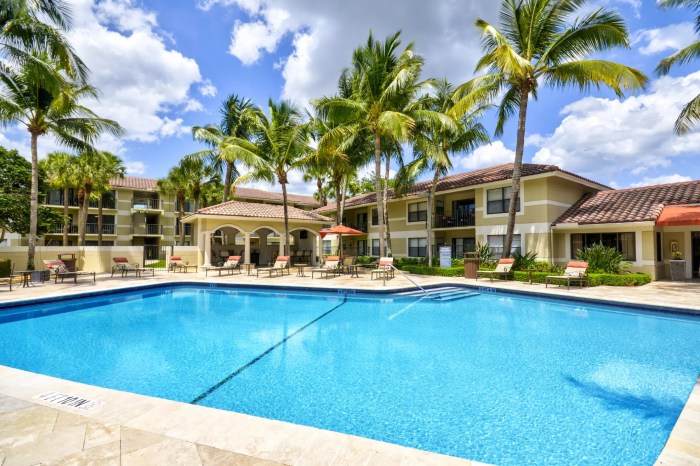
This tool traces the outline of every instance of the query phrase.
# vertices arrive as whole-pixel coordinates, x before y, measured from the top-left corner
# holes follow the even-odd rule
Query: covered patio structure
[[[321,242],[319,231],[333,223],[332,219],[315,213],[288,206],[289,238],[290,244],[286,247],[284,235],[284,214],[282,205],[231,201],[202,209],[184,218],[183,223],[197,224],[199,256],[198,266],[217,265],[231,255],[240,255],[244,264],[268,265],[279,255],[288,255],[297,256],[299,251],[307,251],[312,264],[316,264],[321,254]]]

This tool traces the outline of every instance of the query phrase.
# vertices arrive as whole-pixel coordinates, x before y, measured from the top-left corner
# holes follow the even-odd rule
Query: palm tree
[[[64,152],[54,152],[47,154],[47,158],[40,162],[48,176],[48,183],[51,188],[63,191],[64,207],[63,213],[64,217],[64,222],[62,230],[63,240],[62,238],[63,246],[68,246],[68,236],[70,223],[69,206],[70,201],[69,194],[69,190],[76,187],[75,173],[76,159],[75,155]]]
[[[183,174],[187,180],[187,189],[185,195],[193,200],[193,211],[197,211],[200,206],[200,199],[202,192],[203,184],[220,180],[220,171],[216,169],[214,165],[207,163],[201,158],[185,158],[180,161],[180,165]],[[194,244],[194,229],[191,229],[191,244]]]
[[[230,194],[231,183],[239,173],[234,165],[236,161],[246,157],[246,153],[240,150],[240,146],[251,148],[249,140],[251,136],[252,113],[255,107],[249,99],[244,99],[232,93],[222,104],[220,111],[222,118],[220,126],[208,125],[203,127],[197,126],[192,127],[192,134],[194,139],[205,143],[210,146],[210,149],[193,154],[189,157],[210,157],[215,163],[215,167],[220,170],[225,166],[223,202],[227,201]]]
[[[5,0],[0,3],[0,57],[4,56],[16,63],[33,62],[39,72],[43,72],[47,78],[60,81],[62,77],[49,62],[44,62],[30,51],[34,50],[43,50],[51,60],[59,64],[60,69],[64,71],[70,78],[77,79],[82,83],[86,82],[88,70],[61,33],[70,30],[72,21],[72,14],[70,6],[62,0],[43,0],[39,1],[17,0]],[[6,72],[0,68],[0,74]]]
[[[102,246],[103,228],[103,195],[111,191],[111,180],[124,178],[126,173],[126,169],[121,158],[107,151],[102,151],[100,159],[100,164],[98,168],[94,182],[94,191],[98,196],[98,215],[97,220],[98,242],[98,246]]]
[[[432,112],[408,108],[410,103],[424,83],[419,83],[418,79],[422,68],[423,60],[413,52],[413,44],[409,43],[402,52],[396,54],[401,44],[399,31],[387,38],[383,43],[375,40],[371,33],[365,45],[359,47],[354,51],[352,69],[344,72],[346,92],[348,96],[326,97],[313,101],[322,118],[327,118],[342,125],[342,130],[335,131],[339,135],[344,132],[358,135],[366,131],[371,135],[373,143],[375,168],[374,172],[378,214],[380,251],[381,256],[386,254],[385,240],[386,232],[384,189],[381,171],[383,141],[398,142],[405,142],[409,140],[417,119],[429,119]]]
[[[586,5],[586,0],[504,0],[500,9],[500,29],[478,18],[475,25],[481,32],[484,55],[477,64],[476,71],[489,70],[488,74],[480,76],[458,87],[455,96],[454,114],[460,116],[473,107],[478,100],[500,98],[495,136],[502,135],[505,122],[514,114],[518,113],[518,124],[506,237],[504,243],[503,257],[510,256],[520,184],[528,103],[530,95],[536,98],[539,84],[543,83],[556,88],[574,86],[583,91],[604,86],[610,88],[619,96],[623,96],[623,89],[635,90],[644,88],[648,79],[638,70],[614,62],[596,59],[583,59],[588,55],[619,47],[629,47],[628,32],[621,16],[612,10],[601,8],[586,14],[569,25],[568,20]]]
[[[427,242],[428,264],[432,265],[432,222],[433,206],[437,185],[440,177],[447,175],[452,168],[450,154],[470,152],[482,145],[490,143],[490,139],[486,130],[479,120],[485,107],[480,105],[460,119],[454,128],[438,127],[430,125],[418,125],[414,137],[414,161],[407,165],[402,173],[398,173],[397,178],[404,176],[412,183],[418,176],[427,171],[431,171],[433,175],[427,206],[428,214],[427,224],[428,238]],[[443,113],[448,117],[454,106],[453,94],[455,88],[446,80],[442,80],[435,83],[435,94],[425,99],[422,104],[434,111]]]
[[[184,226],[181,222],[185,215],[184,209],[186,200],[186,196],[189,185],[189,180],[182,166],[179,165],[172,168],[169,172],[166,178],[162,178],[157,181],[158,190],[167,195],[175,195],[178,204],[179,232],[179,246],[184,245],[185,230]]]
[[[680,65],[700,57],[700,40],[697,40],[661,61],[656,69],[657,73],[663,75],[667,74],[674,65]],[[700,121],[700,94],[698,94],[683,108],[675,123],[674,132],[679,135],[688,134],[694,125]],[[659,5],[665,8],[686,6],[693,10],[700,12],[700,0],[659,0]],[[700,34],[700,13],[695,19],[695,30],[696,34]]]
[[[82,98],[88,97],[97,98],[96,88],[86,84],[78,84],[70,81],[58,82],[47,82],[40,66],[32,61],[27,61],[17,70],[7,69],[0,76],[0,125],[20,124],[25,126],[30,134],[31,143],[32,177],[29,242],[27,269],[33,271],[37,231],[38,189],[38,138],[49,133],[61,144],[69,148],[79,150],[96,150],[91,146],[97,136],[104,132],[117,136],[124,132],[117,122],[99,117],[93,112],[79,103]],[[46,54],[34,55],[46,64],[50,62]],[[62,69],[57,65],[53,65],[59,74]]]
[[[252,127],[253,140],[255,144],[254,149],[245,149],[251,171],[239,177],[234,184],[244,183],[251,180],[277,181],[281,186],[283,198],[283,210],[285,230],[284,243],[285,252],[289,253],[289,232],[287,190],[288,178],[290,171],[302,167],[311,152],[308,143],[310,132],[309,124],[303,122],[301,110],[289,101],[274,102],[270,99],[268,103],[269,111],[269,116],[260,110],[255,111],[255,117]]]

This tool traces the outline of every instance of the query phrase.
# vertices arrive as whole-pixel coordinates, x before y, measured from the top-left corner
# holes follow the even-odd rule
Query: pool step
[[[406,296],[427,297],[432,300],[439,301],[450,301],[479,295],[479,293],[462,288],[452,287],[443,287],[441,288],[437,288],[431,289],[426,293],[420,290],[407,292],[398,293],[399,295]]]

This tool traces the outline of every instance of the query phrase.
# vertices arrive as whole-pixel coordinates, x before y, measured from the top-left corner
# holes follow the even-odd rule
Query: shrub
[[[588,286],[598,286],[602,285],[613,286],[639,286],[650,283],[651,279],[650,275],[641,273],[617,274],[602,274],[592,273],[588,275]],[[546,276],[555,274],[550,272],[532,272],[532,279],[533,283],[545,283]],[[528,273],[521,271],[514,271],[514,279],[517,281],[528,281]]]
[[[490,246],[487,244],[481,243],[477,243],[475,250],[476,256],[479,260],[480,264],[488,264],[493,262],[493,255]]]
[[[399,258],[394,258],[394,266],[399,269],[403,269],[405,266],[414,265],[425,265],[425,258],[405,257]]]
[[[0,259],[0,278],[7,277],[11,276],[11,263],[10,259]]]
[[[357,259],[357,263],[360,264],[365,265],[374,262],[378,261],[379,258],[374,256],[358,256]]]
[[[513,260],[514,258],[513,270],[518,270],[529,269],[534,268],[536,260],[537,254],[536,252],[527,252],[526,254],[522,254],[519,252],[515,252],[512,256]]]
[[[619,274],[622,269],[628,267],[630,263],[624,262],[624,256],[614,248],[604,246],[602,243],[596,243],[577,251],[576,258],[579,260],[588,262],[588,269],[589,273],[598,273]]]
[[[453,258],[452,261],[451,266],[454,267],[464,267],[464,259],[459,259]]]
[[[425,265],[407,265],[402,268],[402,270],[414,274],[423,275],[444,276],[448,277],[463,276],[464,272],[464,268],[462,267],[440,268],[438,267],[429,267]]]

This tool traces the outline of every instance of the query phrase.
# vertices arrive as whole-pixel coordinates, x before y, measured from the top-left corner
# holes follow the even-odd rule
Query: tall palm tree
[[[162,178],[157,181],[158,190],[167,195],[175,195],[179,207],[178,211],[179,225],[179,246],[184,245],[185,230],[184,226],[181,222],[185,215],[185,208],[186,196],[190,181],[182,166],[180,165],[171,168],[166,178]]]
[[[6,57],[15,63],[34,62],[37,69],[51,79],[62,80],[61,76],[49,62],[42,62],[41,58],[31,53],[32,50],[44,50],[49,58],[59,64],[60,68],[70,77],[84,83],[87,79],[88,69],[69,44],[62,33],[71,29],[72,15],[71,7],[65,2],[61,0],[42,0],[38,1],[22,0],[3,0],[0,4],[0,57]],[[5,72],[0,67],[0,74]]]
[[[433,177],[427,206],[428,214],[427,225],[428,237],[427,242],[428,264],[432,264],[432,222],[433,206],[437,185],[440,177],[446,176],[452,168],[450,156],[454,154],[470,152],[480,146],[491,142],[487,131],[480,121],[481,114],[485,110],[485,106],[478,106],[461,118],[454,128],[438,127],[430,125],[418,125],[414,137],[413,145],[414,149],[414,159],[396,178],[404,176],[412,183],[419,175],[428,171],[433,172]],[[422,104],[434,111],[443,113],[448,117],[454,106],[453,94],[455,88],[446,80],[442,80],[435,83],[435,94],[423,100]]]
[[[30,225],[27,269],[33,271],[37,231],[38,189],[38,138],[49,133],[61,144],[69,148],[79,150],[95,150],[91,145],[101,133],[106,132],[119,137],[124,132],[117,122],[99,117],[88,108],[79,103],[82,98],[97,98],[97,92],[94,87],[69,81],[59,82],[47,82],[40,66],[32,61],[26,61],[17,69],[7,69],[0,76],[0,123],[4,126],[19,124],[25,126],[30,134],[32,167],[32,186],[30,200]],[[50,62],[46,54],[35,54],[44,63]],[[55,68],[59,74],[62,68],[54,64]]]
[[[347,76],[346,82],[348,97],[340,96],[317,99],[314,103],[322,117],[340,123],[346,132],[359,134],[365,131],[371,134],[373,142],[375,168],[374,172],[378,214],[380,254],[386,255],[385,236],[386,232],[384,188],[381,171],[383,139],[393,142],[407,142],[410,138],[418,118],[430,118],[430,112],[407,108],[407,104],[411,102],[423,84],[418,82],[423,60],[413,52],[413,44],[409,43],[400,53],[400,31],[388,37],[383,43],[374,39],[371,32],[365,45],[354,50],[351,70],[344,72]]]
[[[574,86],[585,92],[594,87],[606,86],[622,97],[624,90],[643,89],[648,80],[639,70],[613,62],[597,59],[584,59],[589,55],[619,47],[629,47],[628,32],[623,20],[617,12],[603,8],[587,13],[581,11],[589,3],[585,0],[503,0],[500,10],[500,24],[498,28],[479,18],[475,23],[482,35],[482,47],[484,54],[477,64],[476,71],[489,70],[487,74],[478,77],[458,87],[455,96],[456,104],[452,113],[460,116],[473,107],[476,101],[486,98],[490,100],[500,97],[495,135],[502,135],[505,122],[513,115],[518,114],[518,124],[506,237],[504,243],[503,257],[510,256],[520,184],[528,103],[530,95],[536,98],[540,82],[555,88]],[[581,13],[585,15],[570,23],[571,16]]]
[[[250,148],[251,126],[253,120],[252,113],[255,107],[249,99],[244,99],[233,93],[227,97],[222,104],[220,111],[222,119],[220,125],[194,126],[192,130],[193,138],[210,146],[210,149],[192,154],[191,157],[208,157],[214,162],[216,167],[220,170],[225,166],[224,187],[222,202],[226,202],[230,193],[231,183],[238,174],[235,164],[236,161],[246,157],[246,153],[240,150],[241,146]]]
[[[126,169],[121,158],[107,151],[102,151],[100,159],[100,164],[98,168],[94,182],[94,191],[98,196],[98,214],[97,218],[98,246],[102,246],[103,232],[103,195],[110,192],[112,187],[110,182],[114,179],[123,179],[126,173]]]
[[[48,178],[48,183],[51,188],[63,191],[64,208],[63,212],[64,218],[64,222],[62,230],[62,237],[63,246],[68,246],[68,237],[70,222],[69,208],[70,200],[69,195],[70,189],[76,187],[75,171],[76,165],[76,156],[65,152],[53,152],[48,154],[46,159],[42,160],[40,163],[46,171]]]
[[[700,57],[700,40],[695,40],[694,42],[661,61],[656,69],[657,73],[663,75],[667,74],[674,65],[680,65]],[[675,123],[674,130],[676,134],[681,135],[685,134],[691,131],[692,127],[700,121],[700,94],[698,94],[683,108]],[[658,0],[659,5],[664,8],[685,6],[697,12],[700,12],[700,0]],[[695,30],[696,34],[700,34],[700,14],[695,19]]]
[[[181,159],[179,166],[181,167],[183,176],[187,179],[187,188],[185,196],[193,200],[193,211],[199,210],[200,205],[200,200],[204,183],[220,181],[220,171],[216,169],[214,165],[207,163],[202,158],[186,158]],[[191,229],[191,244],[194,244],[194,229]]]
[[[253,139],[255,146],[251,150],[245,149],[248,154],[249,165],[251,171],[239,177],[233,184],[244,183],[251,180],[277,181],[281,186],[283,198],[283,210],[285,230],[284,243],[285,252],[289,253],[289,233],[287,187],[289,172],[295,169],[301,168],[308,158],[310,151],[308,142],[310,134],[309,124],[303,121],[301,110],[289,101],[283,100],[277,103],[270,99],[268,103],[269,116],[260,110],[255,111],[255,117],[252,128]]]

